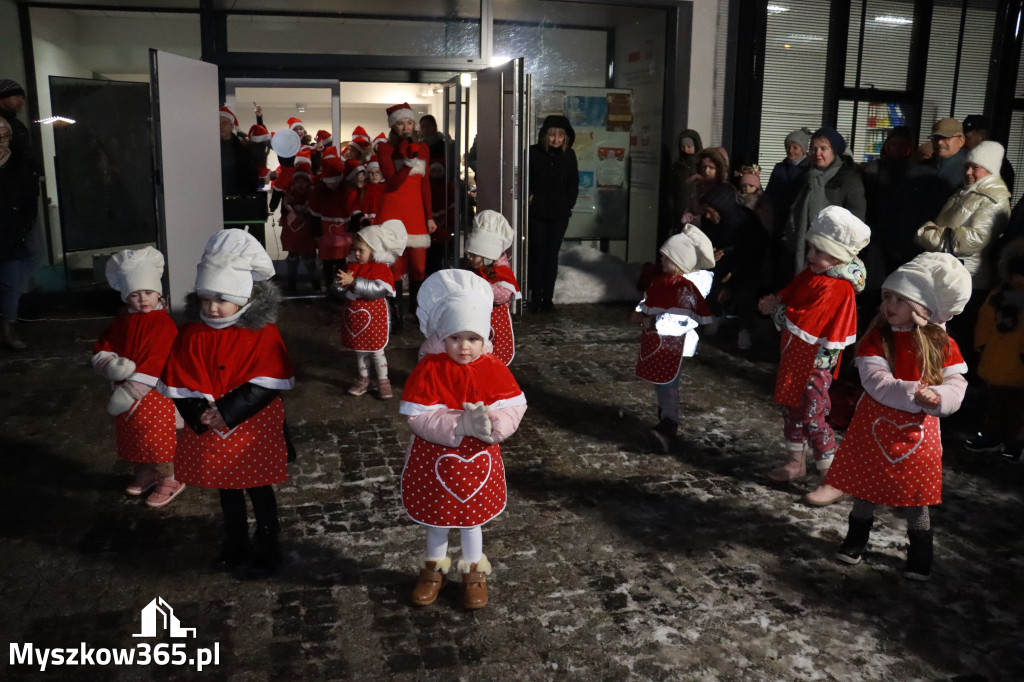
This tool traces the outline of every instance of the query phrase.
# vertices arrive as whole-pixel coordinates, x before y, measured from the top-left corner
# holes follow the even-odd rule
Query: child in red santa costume
[[[856,339],[856,294],[864,289],[866,273],[863,262],[856,256],[870,241],[870,228],[849,211],[835,205],[821,210],[812,222],[806,237],[806,260],[808,264],[780,293],[763,297],[757,305],[761,313],[771,316],[782,333],[781,353],[775,390],[775,401],[783,406],[784,432],[787,444],[787,462],[767,475],[775,482],[792,481],[806,476],[805,447],[811,447],[822,482],[833,459],[836,447],[833,430],[826,420],[831,408],[829,389],[843,349]],[[822,486],[804,496],[805,503],[817,506],[831,505],[843,496]]]
[[[349,231],[349,211],[347,199],[347,192],[344,182],[345,178],[344,163],[341,159],[333,156],[324,159],[322,178],[315,188],[310,203],[310,212],[314,219],[313,224],[317,242],[317,254],[323,263],[325,285],[329,288],[339,270],[343,268],[352,242],[352,236]]]
[[[387,108],[388,122],[391,129],[386,142],[381,143],[377,151],[378,159],[385,182],[378,222],[396,219],[403,223],[408,233],[406,252],[397,260],[394,269],[396,281],[408,272],[410,283],[410,309],[415,308],[417,292],[425,277],[427,249],[430,245],[430,235],[437,227],[433,219],[430,183],[426,175],[430,155],[428,145],[412,141],[415,130],[415,114],[407,102]]]
[[[360,221],[366,224],[379,224],[377,218],[384,189],[382,184],[369,184],[367,170],[361,161],[354,159],[349,159],[345,165],[346,189],[346,204],[349,211],[350,223],[354,214],[361,214]]]
[[[372,225],[364,228],[355,235],[347,269],[338,273],[335,285],[347,301],[342,313],[341,340],[343,347],[356,352],[358,379],[347,391],[352,396],[363,396],[370,388],[370,363],[374,365],[376,376],[376,390],[380,399],[389,399],[393,397],[384,350],[389,340],[389,314],[386,298],[395,296],[394,280],[389,265],[405,247],[406,233],[400,221],[389,221],[381,225]]]
[[[638,377],[654,384],[658,405],[659,423],[651,430],[664,452],[670,451],[678,432],[679,414],[679,378],[683,357],[694,356],[697,344],[697,326],[712,323],[713,315],[704,297],[710,290],[713,279],[711,269],[715,267],[714,249],[709,238],[693,224],[687,224],[680,233],[669,238],[660,249],[662,274],[656,277],[646,291],[643,299],[632,314],[631,321],[642,326],[641,344],[635,373]]]
[[[491,341],[494,355],[508,366],[511,362],[515,352],[514,336],[510,312],[511,301],[521,299],[521,292],[505,252],[512,246],[515,233],[503,215],[491,210],[483,210],[474,218],[474,229],[466,239],[466,260],[472,270],[490,284],[493,295],[493,307],[491,317]]]
[[[876,504],[904,507],[910,543],[904,575],[911,579],[928,580],[934,551],[928,506],[941,504],[942,454],[939,419],[957,412],[967,389],[966,366],[955,341],[946,334],[945,325],[953,317],[962,312],[971,295],[971,274],[955,256],[943,253],[922,253],[889,275],[882,285],[883,300],[879,312],[858,346],[856,362],[866,394],[859,402],[827,478],[827,486],[853,495],[848,532],[835,557],[848,564],[859,564],[868,541]]]
[[[434,603],[452,564],[447,554],[449,529],[460,528],[462,557],[458,563],[464,587],[464,606],[471,610],[487,605],[486,577],[492,568],[483,552],[482,525],[499,515],[506,505],[506,482],[499,444],[516,431],[526,408],[526,399],[507,367],[489,352],[490,316],[493,302],[490,284],[465,270],[443,270],[428,277],[420,291],[418,317],[426,340],[421,349],[421,358],[403,388],[400,412],[408,417],[413,435],[402,476],[402,497],[405,510],[414,521],[426,526],[426,549],[418,582],[412,593],[413,604],[424,606]]]
[[[281,217],[281,241],[282,249],[288,252],[286,263],[287,276],[286,290],[295,293],[299,265],[300,261],[304,263],[314,292],[321,290],[316,263],[316,238],[310,206],[314,191],[313,179],[309,172],[302,167],[292,173],[289,187],[282,204]]]
[[[225,522],[225,541],[213,567],[224,570],[239,568],[248,557],[252,572],[263,575],[275,569],[281,560],[277,542],[279,527],[276,499],[272,485],[286,480],[291,447],[286,435],[284,406],[279,392],[294,388],[294,373],[275,321],[280,296],[275,285],[268,281],[274,274],[274,263],[255,239],[242,230],[222,230],[209,239],[197,271],[195,291],[187,297],[186,324],[180,329],[159,387],[163,394],[173,399],[187,425],[181,434],[176,459],[176,476],[190,485],[218,489]],[[252,502],[257,525],[250,554],[245,492]]]
[[[118,316],[96,342],[91,363],[97,373],[112,382],[113,392],[107,405],[108,414],[114,415],[118,457],[133,463],[134,479],[126,488],[127,495],[138,496],[156,487],[145,502],[151,507],[164,507],[186,488],[174,478],[174,458],[176,446],[176,411],[172,402],[153,389],[157,384],[169,356],[177,331],[161,296],[164,259],[162,253],[150,246],[139,250],[124,250],[113,255],[106,265],[106,277],[112,288],[118,291],[127,306],[127,312]]]

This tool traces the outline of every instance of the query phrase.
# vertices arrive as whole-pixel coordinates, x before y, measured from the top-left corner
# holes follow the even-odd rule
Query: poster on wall
[[[566,234],[566,239],[625,239],[628,234],[630,176],[629,171],[630,132],[633,124],[632,90],[563,86],[541,87],[532,94],[534,127],[531,139],[535,140],[545,117],[549,115],[566,115],[575,131],[574,149],[579,165],[579,194]]]

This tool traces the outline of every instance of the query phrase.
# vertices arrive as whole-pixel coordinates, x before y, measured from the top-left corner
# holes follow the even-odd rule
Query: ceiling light
[[[787,7],[775,4],[767,4],[767,10],[769,14],[774,14],[783,13],[789,11],[789,8]]]
[[[68,124],[74,124],[76,120],[60,116],[51,116],[37,121],[35,122],[45,125],[50,125],[58,122]]]
[[[903,17],[887,15],[883,15],[874,17],[874,22],[878,23],[894,25],[909,25],[913,23],[914,20]]]

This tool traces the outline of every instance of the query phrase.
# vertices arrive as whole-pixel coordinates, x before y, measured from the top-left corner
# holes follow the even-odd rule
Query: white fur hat
[[[105,275],[111,287],[119,292],[123,302],[132,292],[146,290],[162,293],[162,275],[164,271],[165,261],[163,254],[155,248],[149,246],[136,250],[124,250],[112,255],[106,264]]]
[[[956,257],[951,254],[928,252],[919,255],[890,274],[883,283],[882,287],[896,293],[913,302],[925,307],[929,313],[928,321],[934,324],[942,324],[963,311],[972,293],[972,281],[970,273]]]
[[[255,238],[246,231],[237,229],[225,229],[216,233],[208,240],[201,261],[197,267],[195,290],[197,294],[216,296],[241,306],[247,303],[251,295],[254,281],[268,280],[275,275],[274,263],[265,250]]]
[[[994,141],[987,140],[981,142],[973,149],[967,153],[967,162],[975,164],[984,168],[994,175],[1000,175],[1003,160],[1005,151],[1003,146],[999,143]]]
[[[490,322],[493,305],[493,292],[489,283],[474,273],[464,270],[448,269],[436,272],[425,280],[417,295],[418,306],[417,313],[422,333],[428,338],[433,337],[443,339],[454,333],[467,331],[479,334],[485,341],[489,338],[491,326]]]
[[[816,248],[844,262],[851,262],[862,249],[869,244],[871,233],[870,228],[847,209],[837,206],[827,206],[819,212],[808,229],[806,240]]]
[[[360,230],[357,235],[373,252],[373,261],[381,263],[390,264],[394,262],[398,256],[402,254],[406,247],[408,234],[403,224],[399,219],[386,220],[382,225],[370,225]]]
[[[668,258],[686,274],[701,270],[709,270],[715,268],[714,249],[710,240],[699,228],[694,225],[687,223],[684,227],[682,232],[671,237],[663,244],[659,252]]]
[[[515,236],[515,232],[503,215],[493,210],[484,210],[477,214],[474,220],[474,228],[466,240],[465,251],[493,261],[498,259],[512,244]]]

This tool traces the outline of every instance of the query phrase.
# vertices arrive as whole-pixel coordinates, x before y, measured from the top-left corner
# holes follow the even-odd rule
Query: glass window
[[[960,120],[971,114],[983,113],[991,47],[995,28],[996,0],[973,0],[968,4],[956,91],[956,103],[952,102],[954,75],[956,68],[956,48],[961,21],[961,8],[959,2],[949,5],[936,3],[933,14],[922,116],[922,129],[930,132],[930,123],[937,119],[951,115]]]
[[[823,106],[830,4],[813,0],[774,0],[768,6],[761,127],[760,132],[760,163],[768,172],[762,175],[767,178],[773,164],[785,157],[784,141],[786,136],[795,129],[807,127],[813,130],[821,126]]]
[[[856,0],[850,4],[849,29],[846,58],[845,86],[852,87],[905,90],[913,21],[913,4],[909,2],[881,2],[877,0]],[[858,50],[861,32],[860,27],[862,9],[865,22],[859,86],[856,78]]]
[[[1014,206],[1024,195],[1024,171],[1020,170],[1024,168],[1024,111],[1013,111],[1011,119],[1010,131],[1006,151],[1006,157],[1016,172],[1015,185],[1011,205]]]

